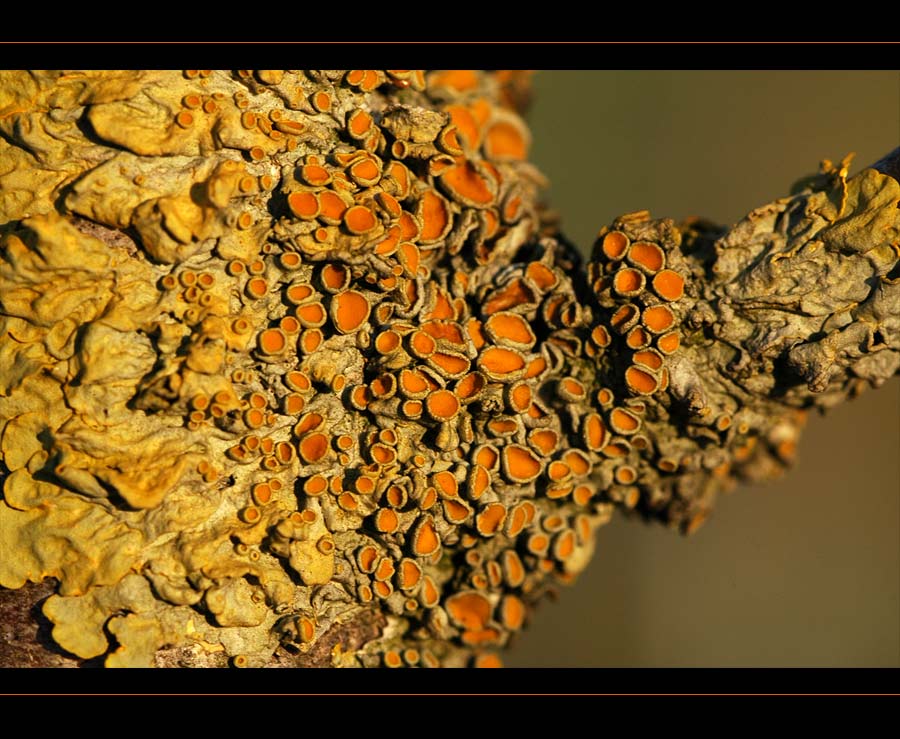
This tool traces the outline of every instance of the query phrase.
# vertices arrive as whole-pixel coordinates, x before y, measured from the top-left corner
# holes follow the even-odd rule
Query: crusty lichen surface
[[[848,181],[847,163],[827,164],[793,194],[751,213],[731,230],[628,213],[602,230],[585,266],[540,203],[544,179],[528,161],[529,132],[517,112],[524,93],[522,74],[407,70],[189,71],[0,72],[0,477],[0,585],[8,589],[55,577],[59,589],[42,606],[58,646],[82,659],[102,657],[108,666],[277,664],[286,655],[321,654],[333,666],[491,666],[545,591],[573,579],[592,556],[594,533],[619,508],[636,510],[688,532],[704,522],[718,490],[741,477],[770,477],[790,462],[807,407],[830,405],[896,373],[900,363],[898,181],[871,169]]]

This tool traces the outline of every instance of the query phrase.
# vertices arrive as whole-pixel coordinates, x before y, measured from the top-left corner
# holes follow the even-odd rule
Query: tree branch
[[[757,209],[729,231],[699,220],[678,225],[642,212],[622,216],[602,231],[586,268],[537,203],[543,180],[525,159],[529,134],[513,111],[528,100],[522,77],[499,74],[330,71],[9,75],[0,85],[20,106],[2,120],[1,171],[19,173],[7,181],[0,231],[0,450],[6,476],[0,510],[0,582],[5,588],[0,619],[16,632],[1,660],[35,659],[42,632],[27,629],[40,599],[56,644],[86,664],[183,666],[258,665],[490,665],[545,592],[572,579],[592,556],[594,531],[618,509],[635,510],[690,533],[705,520],[718,490],[741,478],[766,478],[790,462],[807,407],[829,406],[896,373],[900,362],[898,239],[896,153],[850,180],[843,162],[798,185],[793,195]],[[41,664],[66,664],[58,650]]]

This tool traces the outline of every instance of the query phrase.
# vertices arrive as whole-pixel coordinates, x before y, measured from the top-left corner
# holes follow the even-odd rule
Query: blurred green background
[[[711,519],[691,538],[620,516],[599,530],[595,558],[573,587],[561,589],[557,602],[546,602],[504,658],[506,666],[900,666],[900,377],[825,415],[812,417],[800,447],[797,465],[782,480],[763,486],[744,486],[721,498]],[[550,202],[561,213],[564,232],[586,252],[599,228],[621,213],[648,208],[654,217],[702,215],[730,225],[754,207],[786,194],[793,181],[815,171],[821,158],[836,160],[855,151],[854,173],[900,144],[900,73],[893,71],[555,71],[534,75],[534,102],[528,117],[534,136],[531,159],[551,180]]]

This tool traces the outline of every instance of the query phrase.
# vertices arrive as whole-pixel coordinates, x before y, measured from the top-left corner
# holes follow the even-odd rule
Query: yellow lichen
[[[12,588],[53,576],[61,585],[44,607],[60,646],[83,659],[105,655],[108,666],[147,666],[165,645],[221,650],[237,664],[265,664],[281,643],[303,651],[365,609],[380,609],[388,620],[383,634],[340,664],[464,664],[474,649],[505,644],[553,578],[568,580],[587,563],[594,529],[610,515],[589,473],[638,468],[640,412],[627,402],[661,394],[669,355],[677,356],[683,278],[669,244],[633,238],[626,223],[602,236],[592,276],[598,303],[581,305],[569,247],[546,235],[537,199],[544,180],[526,161],[529,132],[503,99],[502,77],[491,74],[360,70],[0,73],[0,461],[6,474],[0,506],[0,585]],[[603,352],[628,334],[637,365],[612,367]],[[616,383],[602,401],[600,380]]]

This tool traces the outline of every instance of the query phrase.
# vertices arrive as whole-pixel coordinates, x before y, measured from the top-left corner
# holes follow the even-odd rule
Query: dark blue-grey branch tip
[[[870,167],[899,181],[900,181],[900,147],[898,147]]]

